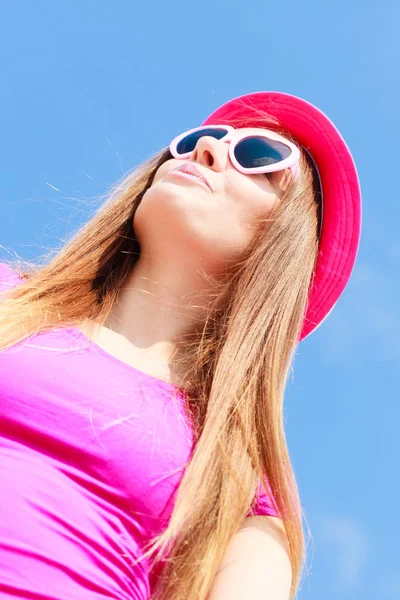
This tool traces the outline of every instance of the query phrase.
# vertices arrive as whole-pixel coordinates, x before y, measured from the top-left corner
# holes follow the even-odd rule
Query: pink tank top
[[[190,454],[193,439],[189,423],[185,415],[183,398],[178,388],[123,363],[90,340],[76,328],[63,328],[33,336],[0,353],[0,595],[2,599],[19,598],[38,600],[85,600],[105,598],[125,600],[150,600],[156,569],[150,572],[149,561],[134,565],[133,560],[141,556],[145,542],[165,528],[172,511],[175,494]],[[0,292],[20,283],[18,275],[0,262]],[[255,514],[278,515],[260,488]]]

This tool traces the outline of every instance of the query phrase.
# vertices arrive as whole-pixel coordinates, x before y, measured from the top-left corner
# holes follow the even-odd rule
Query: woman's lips
[[[172,169],[168,174],[170,174],[185,178],[197,183],[201,185],[207,189],[209,191],[211,191],[209,187],[201,178],[176,169]]]

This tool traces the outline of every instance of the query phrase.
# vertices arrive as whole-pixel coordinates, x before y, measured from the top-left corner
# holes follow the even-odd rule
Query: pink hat
[[[314,105],[298,97],[286,93],[276,92],[256,92],[235,98],[220,106],[201,125],[224,124],[224,120],[233,117],[247,117],[246,126],[251,127],[251,117],[255,115],[247,107],[262,109],[278,120],[281,125],[290,131],[312,158],[319,176],[322,195],[322,224],[319,243],[319,251],[312,284],[310,288],[306,314],[299,341],[303,339],[318,327],[333,309],[349,280],[356,258],[360,239],[361,219],[361,196],[360,185],[355,164],[349,149],[339,131],[328,117]]]

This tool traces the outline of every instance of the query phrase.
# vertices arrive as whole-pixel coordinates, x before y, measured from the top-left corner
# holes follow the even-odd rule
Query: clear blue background
[[[227,99],[249,92],[267,90],[290,92],[315,104],[333,120],[351,149],[360,175],[364,206],[361,246],[351,281],[327,321],[299,346],[286,396],[285,419],[288,443],[311,536],[308,551],[308,573],[299,595],[300,600],[374,599],[400,599],[399,551],[398,547],[400,494],[398,429],[400,413],[397,375],[400,355],[399,276],[400,253],[398,172],[399,108],[399,2],[360,0],[266,2],[254,0],[206,0],[202,2],[67,1],[20,1],[0,4],[1,111],[0,210],[1,258],[12,258],[16,254],[32,261],[90,218],[87,200],[105,192],[122,174],[168,143],[173,136],[199,123]]]

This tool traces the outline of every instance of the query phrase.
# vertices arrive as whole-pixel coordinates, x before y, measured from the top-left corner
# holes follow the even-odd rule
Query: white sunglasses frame
[[[186,158],[190,157],[193,151],[181,154],[177,153],[177,147],[180,141],[186,136],[197,131],[204,129],[219,129],[222,127],[228,130],[228,134],[216,141],[225,142],[229,142],[229,155],[232,163],[238,171],[244,174],[249,174],[266,173],[280,171],[289,168],[295,181],[299,178],[300,174],[299,162],[300,154],[299,148],[288,140],[283,140],[273,136],[273,133],[269,134],[262,131],[258,133],[236,133],[237,131],[233,126],[222,124],[220,125],[208,125],[196,127],[181,133],[172,140],[169,146],[170,151],[174,158]],[[287,145],[291,151],[290,156],[278,163],[259,167],[249,168],[242,167],[235,157],[234,150],[236,143],[246,138],[254,137],[255,135]]]

